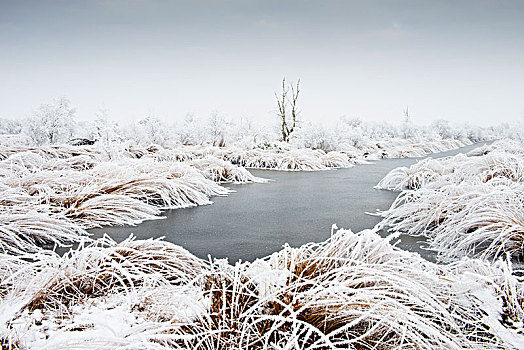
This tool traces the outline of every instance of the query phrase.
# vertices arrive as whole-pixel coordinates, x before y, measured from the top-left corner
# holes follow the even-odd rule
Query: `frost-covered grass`
[[[522,326],[522,282],[514,275],[510,263],[501,261],[491,264],[477,260],[467,260],[449,265],[435,265],[415,254],[401,250],[389,244],[392,237],[385,239],[368,230],[357,234],[341,229],[326,242],[294,248],[288,247],[266,258],[250,263],[238,263],[233,266],[222,260],[211,262],[198,259],[180,247],[158,240],[139,241],[130,239],[118,244],[105,238],[61,257],[51,252],[43,252],[27,257],[2,254],[1,261],[0,337],[5,347],[11,344],[37,349],[122,349],[135,348],[154,349],[177,348],[213,349],[317,349],[372,349],[410,348],[415,349],[518,348],[523,336],[517,333]]]
[[[252,175],[249,171],[242,167],[234,165],[228,161],[210,156],[205,156],[204,158],[189,160],[189,164],[197,169],[201,170],[205,177],[217,183],[248,183],[265,182],[265,181]]]
[[[2,193],[0,212],[0,247],[3,251],[34,250],[36,245],[47,244],[63,245],[68,241],[77,242],[85,238],[87,228],[114,225],[134,225],[143,221],[160,218],[161,210],[181,208],[209,204],[212,196],[227,195],[230,191],[219,183],[249,183],[266,181],[252,175],[246,168],[257,168],[290,171],[313,171],[350,167],[369,159],[396,156],[417,156],[460,146],[462,142],[455,140],[443,140],[428,142],[424,147],[409,140],[392,139],[387,141],[361,143],[359,147],[342,145],[340,150],[328,152],[318,149],[299,149],[286,143],[271,143],[265,148],[246,149],[240,147],[180,146],[166,148],[156,145],[144,147],[134,144],[101,142],[90,146],[50,145],[30,147],[19,144],[0,146],[0,186]]]
[[[11,212],[2,210],[0,213],[0,252],[17,253],[36,251],[44,244],[51,244],[59,246],[74,242],[79,242],[87,238],[88,234],[83,228],[77,225],[64,216],[48,214],[30,210],[26,212]]]
[[[441,260],[471,255],[487,258],[494,258],[508,254],[512,256],[521,256],[524,252],[524,158],[522,144],[514,141],[502,140],[473,151],[467,156],[462,154],[442,159],[426,159],[408,168],[398,168],[391,171],[376,187],[403,191],[389,209],[381,214],[384,218],[381,224],[395,231],[401,231],[414,236],[426,236],[429,240],[429,247],[437,251]]]
[[[436,152],[442,152],[464,146],[466,142],[455,140],[449,140],[429,141],[425,143],[415,143],[411,140],[395,139],[384,140],[364,143],[357,146],[342,143],[338,145],[337,149],[329,152],[320,149],[296,148],[286,143],[276,143],[270,144],[265,148],[246,149],[237,147],[221,148],[207,148],[202,154],[210,154],[247,168],[269,169],[287,171],[311,171],[326,170],[330,168],[346,168],[351,167],[366,160],[377,160],[383,158],[419,157]]]
[[[158,219],[162,209],[173,209],[210,204],[212,196],[225,196],[232,191],[218,184],[224,182],[245,183],[266,181],[251,175],[248,171],[225,160],[206,157],[199,159],[180,157],[181,152],[174,151],[168,158],[168,150],[152,147],[143,150],[112,146],[108,149],[100,146],[86,146],[76,147],[64,145],[34,148],[14,147],[5,152],[6,158],[0,162],[0,187],[2,194],[0,201],[0,249],[4,251],[34,251],[41,244],[63,245],[67,242],[77,242],[88,236],[84,229],[112,225],[135,225],[145,220]]]
[[[0,251],[0,343],[3,348],[58,349],[154,349],[177,348],[216,349],[381,349],[404,348],[410,349],[519,348],[523,343],[523,284],[508,261],[485,262],[478,260],[464,260],[448,265],[433,264],[414,254],[400,250],[389,243],[396,237],[380,238],[374,230],[357,234],[342,229],[326,242],[285,249],[261,260],[231,265],[223,260],[207,261],[197,258],[182,248],[160,240],[127,240],[119,244],[106,237],[92,241],[84,229],[99,226],[139,223],[146,220],[159,218],[162,209],[209,204],[212,196],[226,195],[231,191],[219,184],[264,182],[247,171],[246,167],[293,171],[306,171],[348,167],[365,161],[387,157],[418,156],[461,146],[460,141],[417,144],[392,139],[386,142],[341,146],[335,151],[300,149],[284,144],[275,144],[265,149],[248,149],[237,147],[183,146],[172,147],[105,144],[82,146],[4,147],[0,149]],[[443,165],[437,175],[413,177],[414,188],[425,190],[435,181],[445,181],[455,194],[465,187],[471,168],[475,169],[479,184],[487,188],[475,198],[476,207],[492,208],[490,186],[499,190],[505,185],[516,193],[521,193],[521,167],[490,150],[482,157],[464,157],[454,163],[468,164],[469,158],[491,157],[481,165],[472,163],[461,172]],[[79,247],[62,256],[40,247],[44,244],[62,245],[79,241]],[[508,241],[518,247],[519,225],[504,240],[505,251],[510,251]],[[518,208],[510,192],[503,192],[510,208]],[[406,181],[398,175],[391,185],[401,188]],[[469,210],[456,220],[464,225],[467,221]],[[506,222],[519,222],[509,209]],[[493,217],[503,223],[496,210],[486,225],[493,225]],[[418,213],[422,220],[433,206],[429,204],[427,210]],[[456,201],[475,203],[471,197]],[[449,216],[449,210],[438,215]],[[506,203],[501,196],[496,202]]]
[[[457,148],[471,144],[471,141],[466,139],[462,140],[446,139],[431,141],[427,140],[421,141],[415,141],[406,139],[393,138],[372,142],[367,142],[360,145],[365,149],[366,157],[371,159],[390,158],[398,158],[421,157],[434,153],[442,152]]]

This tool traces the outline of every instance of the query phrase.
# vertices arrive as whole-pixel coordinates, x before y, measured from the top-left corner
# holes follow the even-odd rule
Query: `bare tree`
[[[282,137],[282,141],[289,142],[290,135],[294,130],[296,126],[298,112],[297,107],[297,102],[300,90],[299,88],[300,78],[295,87],[292,83],[286,86],[285,77],[282,82],[282,91],[281,95],[275,94],[277,102],[278,110],[278,114],[282,121],[281,129]],[[291,120],[288,120],[288,111],[290,112],[290,116]],[[289,95],[289,91],[291,88],[291,98]]]

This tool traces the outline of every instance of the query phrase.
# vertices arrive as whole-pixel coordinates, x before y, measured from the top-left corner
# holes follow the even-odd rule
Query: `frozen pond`
[[[90,230],[97,238],[106,232],[118,242],[133,233],[139,238],[144,238],[165,236],[166,240],[182,246],[197,256],[205,258],[209,255],[220,258],[227,257],[231,263],[239,259],[248,260],[266,256],[280,249],[285,242],[293,246],[298,246],[311,241],[319,242],[329,238],[332,224],[336,224],[340,228],[349,228],[355,232],[372,227],[381,220],[377,217],[365,213],[387,209],[399,193],[385,190],[377,190],[373,188],[391,169],[401,166],[409,166],[418,160],[412,159],[386,159],[351,168],[316,172],[284,172],[264,170],[250,170],[254,175],[275,180],[265,184],[228,185],[237,192],[225,197],[214,197],[212,205],[185,209],[169,210],[164,213],[167,219],[147,221],[137,226],[111,227]],[[419,238],[402,237],[404,248],[416,251],[431,259],[431,253],[420,249]],[[477,144],[452,151],[432,155],[433,158],[467,152],[481,145]]]

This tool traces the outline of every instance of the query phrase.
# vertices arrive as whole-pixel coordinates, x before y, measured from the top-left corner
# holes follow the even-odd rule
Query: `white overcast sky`
[[[189,0],[185,1],[137,0],[48,1],[0,0],[0,118],[24,118],[40,104],[64,95],[70,98],[80,119],[91,119],[100,106],[107,107],[112,118],[122,121],[153,115],[167,121],[181,120],[189,112],[205,117],[215,110],[230,118],[245,116],[261,120],[272,120],[275,109],[274,92],[279,90],[283,76],[291,81],[302,80],[302,94],[299,102],[304,120],[333,121],[343,115],[370,120],[400,121],[407,104],[415,122],[424,123],[440,118],[486,125],[503,121],[517,121],[524,115],[524,1],[396,0],[385,1]]]

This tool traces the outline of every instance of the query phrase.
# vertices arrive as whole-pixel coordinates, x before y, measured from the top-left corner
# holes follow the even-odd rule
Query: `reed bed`
[[[432,153],[445,151],[463,146],[464,142],[456,140],[445,140],[416,143],[406,140],[395,139],[376,142],[367,142],[356,147],[348,144],[339,144],[336,151],[325,152],[321,150],[301,149],[292,149],[287,145],[274,149],[257,149],[249,150],[232,148],[223,150],[217,149],[210,149],[206,151],[219,157],[230,161],[235,164],[248,168],[270,169],[288,171],[311,171],[326,170],[330,168],[346,168],[360,162],[364,159],[375,160],[384,158],[420,157]]]
[[[524,182],[524,153],[522,149],[522,144],[512,140],[500,140],[489,146],[484,146],[471,151],[468,155],[460,154],[455,156],[436,159],[428,158],[418,162],[410,167],[401,167],[394,169],[389,173],[377,184],[376,188],[393,190],[416,189],[427,186],[434,182],[438,187],[445,183],[453,184],[485,182],[495,177],[508,178],[516,182]]]
[[[432,153],[442,152],[458,148],[470,144],[467,140],[444,140],[416,142],[404,139],[393,138],[379,141],[369,141],[361,143],[357,147],[345,144],[340,144],[337,149],[350,154],[355,154],[359,156],[363,156],[367,159],[371,160],[375,160],[383,158],[395,158],[418,157],[422,157]]]
[[[505,153],[513,154],[521,156],[524,156],[524,151],[522,147],[522,141],[511,139],[504,139],[498,140],[493,142],[492,144],[479,147],[469,152],[468,151],[468,156],[477,156],[484,155],[493,151],[499,151]]]
[[[7,252],[34,251],[41,245],[64,245],[67,241],[76,242],[84,238],[86,228],[114,225],[135,225],[145,220],[158,219],[162,209],[172,209],[211,204],[210,197],[227,195],[232,191],[218,184],[224,181],[240,183],[265,181],[253,176],[245,170],[219,159],[205,163],[201,162],[196,166],[189,163],[170,160],[160,160],[150,156],[131,158],[122,150],[114,153],[112,159],[95,147],[50,146],[39,148],[20,148],[10,153],[6,160],[0,161],[0,188],[2,192],[0,214],[3,218],[0,228],[0,249]],[[222,178],[213,177],[213,171]]]
[[[412,236],[423,236],[428,238],[429,248],[436,250],[439,255],[439,259],[448,260],[457,257],[472,255],[484,258],[495,258],[509,254],[516,257],[521,256],[524,250],[524,185],[511,183],[503,184],[490,182],[486,184],[472,186],[462,185],[446,185],[439,189],[424,188],[414,191],[405,191],[400,194],[389,210],[381,213],[384,218],[380,225],[394,231],[401,231]]]
[[[202,172],[202,173],[206,178],[218,183],[236,183],[240,184],[245,183],[263,183],[268,181],[254,176],[244,168],[233,164],[229,161],[213,157],[208,155],[203,158],[191,160],[189,164]]]
[[[384,218],[380,226],[389,228],[393,231],[401,231],[414,236],[423,236],[428,238],[429,248],[436,250],[441,260],[448,260],[469,255],[492,259],[508,255],[519,258],[524,252],[524,158],[520,149],[511,141],[499,141],[492,145],[473,152],[471,156],[461,155],[436,160],[428,159],[420,162],[409,168],[399,168],[392,170],[376,187],[402,191],[389,210],[379,213]],[[510,150],[516,151],[513,155]]]
[[[4,291],[0,304],[0,338],[7,344],[43,349],[126,349],[133,348],[156,349],[188,348],[199,349],[389,349],[397,348],[416,349],[492,349],[517,347],[523,336],[518,334],[522,321],[522,282],[514,274],[510,264],[502,261],[492,264],[478,260],[467,260],[448,265],[435,265],[415,254],[398,249],[390,243],[394,236],[384,239],[371,229],[357,234],[340,229],[326,242],[294,248],[288,247],[264,259],[231,265],[224,260],[210,261],[200,260],[181,248],[163,241],[130,239],[118,244],[105,237],[61,257],[51,252],[40,252],[29,257],[0,256],[3,278],[0,285]]]
[[[226,182],[243,183],[264,181],[251,175],[244,167],[298,171],[348,167],[368,159],[398,156],[412,156],[461,146],[459,141],[415,145],[403,139],[385,143],[370,143],[357,147],[349,145],[337,151],[299,150],[288,147],[251,150],[203,146],[145,147],[118,145],[23,147],[0,149],[0,282],[0,343],[3,348],[74,349],[333,349],[411,349],[518,348],[522,344],[523,316],[523,284],[508,261],[486,262],[478,260],[464,260],[448,265],[436,265],[392,245],[395,235],[385,239],[370,230],[357,234],[344,230],[334,232],[328,241],[294,248],[288,247],[264,259],[231,265],[225,260],[201,260],[180,247],[160,240],[127,240],[119,244],[106,237],[96,240],[88,239],[85,228],[119,224],[136,224],[144,220],[159,218],[162,209],[209,204],[212,196],[226,195],[231,191],[218,184]],[[487,188],[476,199],[474,208],[490,209],[488,186],[499,189],[502,181],[509,188],[499,199],[516,200],[508,191],[520,191],[520,166],[496,156],[502,152],[489,149],[490,161],[486,161],[476,180]],[[494,255],[510,252],[520,244],[521,224],[508,209],[506,222],[514,224],[503,242],[514,244],[494,251]],[[422,189],[445,178],[452,182],[467,173],[454,170],[438,173],[418,187]],[[62,245],[77,241],[80,246],[61,257],[52,251],[41,249],[42,245]],[[462,230],[493,230],[493,220],[504,221],[497,215],[505,206],[491,216],[482,227],[474,221]],[[442,221],[452,216],[449,211],[441,210]],[[457,222],[465,223],[467,218],[455,215]]]
[[[326,153],[319,150],[304,149],[302,150],[291,150],[287,149],[279,150],[268,150],[256,149],[252,150],[234,149],[218,152],[219,157],[229,161],[234,164],[247,168],[268,169],[284,171],[316,171],[329,169],[322,163],[321,157]]]

